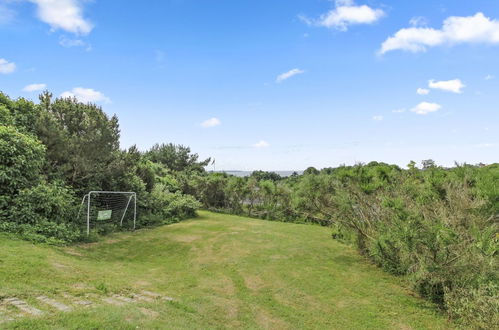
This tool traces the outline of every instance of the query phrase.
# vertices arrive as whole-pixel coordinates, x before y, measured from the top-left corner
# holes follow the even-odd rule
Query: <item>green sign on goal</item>
[[[97,220],[100,221],[110,220],[112,216],[112,210],[104,210],[102,211],[98,211]]]

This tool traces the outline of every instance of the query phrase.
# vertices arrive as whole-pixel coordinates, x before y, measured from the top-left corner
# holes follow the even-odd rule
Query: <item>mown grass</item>
[[[64,301],[63,295],[82,296],[90,293],[94,298],[117,293],[124,295],[143,290],[153,291],[176,298],[173,302],[159,301],[127,304],[123,306],[101,305],[90,308],[81,308],[69,313],[48,313],[38,318],[28,317],[1,324],[3,328],[39,329],[52,328],[84,329],[93,328],[199,328],[346,329],[376,328],[381,329],[447,329],[453,327],[436,310],[434,306],[415,296],[401,284],[400,280],[384,273],[360,257],[354,249],[333,241],[327,228],[315,226],[263,221],[234,216],[200,212],[200,217],[178,224],[152,229],[114,235],[101,242],[69,247],[55,247],[35,245],[0,235],[0,298],[19,297],[38,307],[35,296],[42,294]]]

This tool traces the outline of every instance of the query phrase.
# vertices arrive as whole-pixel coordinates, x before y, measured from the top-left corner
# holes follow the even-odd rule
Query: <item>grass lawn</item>
[[[182,223],[129,233],[114,234],[101,242],[67,247],[56,247],[37,245],[0,235],[0,328],[39,329],[52,328],[87,329],[91,328],[122,329],[151,328],[221,328],[314,329],[447,329],[453,326],[430,304],[415,296],[401,284],[400,280],[384,273],[360,257],[354,249],[331,240],[329,229],[317,226],[272,222],[199,211],[200,217]],[[40,316],[32,316],[22,312],[5,300],[15,297],[44,313]],[[37,299],[42,295],[70,307],[73,311],[61,312]],[[175,298],[171,301],[160,298],[138,299],[144,291]],[[87,301],[89,305],[79,305],[76,301]]]

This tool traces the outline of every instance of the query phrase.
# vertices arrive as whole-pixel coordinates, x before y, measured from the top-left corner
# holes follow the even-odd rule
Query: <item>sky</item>
[[[449,166],[458,163],[499,163],[499,3],[495,0],[422,0],[418,1],[372,0],[237,0],[160,0],[138,1],[95,0],[0,0],[0,90],[14,98],[23,97],[38,101],[38,94],[47,88],[56,96],[74,96],[81,101],[99,104],[110,115],[117,114],[120,121],[122,149],[135,144],[142,150],[162,142],[186,145],[203,158],[214,157],[216,170],[301,170],[311,166],[319,168],[373,161],[381,161],[405,166],[412,160],[434,159],[440,165]]]

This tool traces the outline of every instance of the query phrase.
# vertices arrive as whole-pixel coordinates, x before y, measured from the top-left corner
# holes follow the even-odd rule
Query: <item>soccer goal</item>
[[[86,231],[88,236],[92,228],[96,228],[101,225],[106,224],[110,224],[116,226],[131,228],[135,229],[137,209],[137,198],[135,192],[96,191],[91,191],[83,197],[78,215],[78,219],[83,218],[86,223]]]

